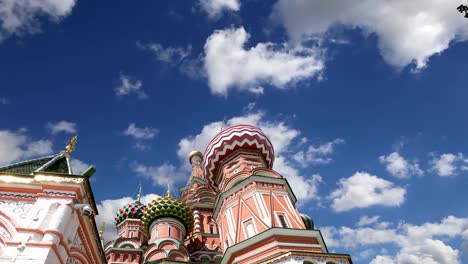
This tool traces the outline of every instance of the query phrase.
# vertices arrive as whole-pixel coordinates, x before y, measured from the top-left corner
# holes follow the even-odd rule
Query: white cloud
[[[39,18],[47,18],[54,22],[58,22],[61,19],[70,14],[77,0],[24,0],[20,1],[16,0],[2,0],[0,3],[0,41],[12,35],[19,35],[37,33],[41,31]]]
[[[151,51],[157,60],[163,62],[171,64],[177,64],[181,62],[191,54],[192,49],[191,45],[188,45],[187,48],[179,47],[164,47],[158,43],[151,43],[145,44],[137,41],[137,45],[140,49]]]
[[[52,134],[56,134],[62,132],[74,134],[78,133],[77,132],[76,123],[70,122],[64,120],[54,123],[50,122],[47,124],[47,128],[49,129]]]
[[[158,129],[150,127],[137,127],[134,123],[130,123],[128,127],[123,133],[127,136],[133,137],[136,141],[134,145],[135,148],[142,151],[151,149],[151,145],[147,144],[146,140],[150,140],[155,138],[158,135],[159,131]]]
[[[344,0],[331,1],[289,0],[279,0],[276,5],[274,15],[281,20],[293,42],[297,42],[312,37],[322,36],[336,25],[343,25],[350,28],[360,28],[365,35],[373,34],[377,36],[378,46],[383,59],[389,64],[400,67],[413,63],[418,70],[425,67],[430,57],[440,53],[447,49],[450,43],[457,41],[465,41],[468,37],[468,31],[465,18],[456,12],[455,8],[461,3],[455,0],[435,0],[427,5],[427,1],[419,0],[410,1],[404,0],[387,1],[383,0],[367,0],[355,2]]]
[[[5,97],[0,97],[0,105],[5,105],[9,103],[9,100]]]
[[[298,162],[305,166],[312,164],[312,165],[323,164],[328,164],[333,161],[331,157],[329,157],[334,151],[335,146],[339,144],[343,144],[345,141],[342,139],[336,139],[332,141],[324,143],[318,146],[311,145],[306,151],[298,151],[295,155],[294,153],[293,159]]]
[[[275,87],[285,89],[290,87],[298,81],[314,77],[320,74],[324,67],[319,50],[310,48],[297,47],[291,48],[286,45],[280,46],[270,43],[259,43],[255,46],[248,49],[244,47],[249,38],[249,34],[248,34],[243,27],[236,29],[216,30],[207,40],[204,47],[205,53],[205,69],[207,74],[210,90],[215,94],[227,96],[229,89],[235,89],[246,90],[252,92],[252,88],[264,83],[271,85]],[[259,90],[253,90],[255,93]]]
[[[120,97],[125,96],[131,94],[136,94],[139,99],[147,99],[148,97],[142,88],[142,82],[138,80],[135,80],[129,76],[122,73],[120,75],[120,85],[114,88],[114,93],[115,91],[116,96]]]
[[[96,217],[96,224],[99,229],[104,221],[105,224],[104,238],[105,242],[113,240],[117,238],[117,234],[114,217],[115,217],[119,209],[126,205],[135,201],[137,199],[130,197],[121,197],[123,198],[104,200],[97,204],[98,213],[99,213]],[[147,194],[142,197],[141,202],[146,204],[160,196],[153,194]]]
[[[417,176],[422,176],[424,172],[420,168],[418,163],[416,162],[411,163],[403,157],[397,152],[393,152],[387,156],[382,155],[378,158],[380,162],[385,165],[387,171],[392,175],[398,178],[402,179],[409,178],[414,175]]]
[[[348,211],[357,208],[365,208],[378,205],[385,206],[399,206],[405,201],[406,188],[396,186],[391,182],[365,172],[356,172],[354,175],[348,178],[343,178],[339,180],[337,189],[330,194],[330,198],[333,200],[332,207],[336,212]]]
[[[71,165],[73,173],[79,175],[82,173],[91,166],[91,165],[78,159],[73,158],[71,161]]]
[[[322,228],[325,238],[331,240],[334,247],[343,247],[348,249],[359,248],[360,252],[365,250],[365,246],[370,246],[384,244],[395,244],[399,247],[399,251],[393,256],[385,254],[375,256],[370,263],[377,264],[417,264],[421,263],[454,264],[460,263],[459,258],[459,251],[446,244],[452,239],[460,237],[466,241],[468,237],[462,234],[468,234],[468,218],[459,218],[452,216],[448,216],[440,221],[440,223],[425,223],[421,225],[401,224],[397,225],[397,228],[387,229],[379,229],[367,227],[354,229],[347,227],[343,227],[337,228],[329,226]]]
[[[33,140],[26,135],[24,131],[14,132],[7,130],[0,130],[0,164],[6,164],[23,159],[31,158],[52,153],[52,142],[49,140]]]
[[[357,224],[359,226],[363,226],[370,225],[375,223],[379,221],[380,216],[376,215],[376,216],[371,217],[364,215],[365,216],[361,216]]]
[[[240,0],[199,0],[199,4],[202,9],[207,13],[210,18],[218,18],[224,10],[233,11],[239,11],[240,9]]]
[[[136,139],[143,140],[153,139],[159,132],[159,130],[155,128],[149,127],[144,127],[140,128],[135,125],[134,123],[130,123],[128,127],[124,132],[125,135],[130,136]]]
[[[465,166],[460,164],[463,163],[467,163],[462,153],[455,154],[449,153],[445,153],[447,154],[443,154],[438,157],[433,157],[433,159],[429,162],[432,166],[432,170],[436,171],[438,175],[442,177],[454,176],[458,173],[458,169],[465,170]]]
[[[132,166],[132,170],[140,176],[144,177],[152,181],[153,185],[158,186],[166,187],[170,182],[172,187],[175,183],[180,183],[188,179],[189,175],[187,171],[177,167],[169,163],[165,163],[159,166],[149,166],[138,163],[134,163]],[[175,188],[171,187],[171,189],[175,190],[173,189]]]
[[[310,177],[306,177],[301,175],[299,171],[288,163],[283,156],[276,157],[273,169],[279,173],[288,180],[288,184],[289,183],[297,198],[299,203],[309,200],[320,200],[318,193],[318,187],[322,182],[322,178],[319,174],[315,174]]]

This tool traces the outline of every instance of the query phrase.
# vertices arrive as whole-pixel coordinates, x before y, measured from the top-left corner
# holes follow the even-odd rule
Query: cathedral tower
[[[308,217],[302,217],[296,207],[296,198],[286,179],[272,169],[274,160],[274,150],[270,141],[260,129],[249,125],[236,125],[227,128],[218,133],[208,145],[206,149],[203,161],[204,176],[208,185],[217,195],[213,213],[213,217],[217,222],[221,243],[221,247],[224,255],[221,263],[267,263],[296,260],[300,263],[304,260],[328,259],[342,263],[348,263],[349,256],[329,254],[319,230],[311,230],[313,226],[310,221],[304,221]]]

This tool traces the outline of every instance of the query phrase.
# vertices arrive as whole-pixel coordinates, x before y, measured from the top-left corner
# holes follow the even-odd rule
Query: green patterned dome
[[[119,209],[119,210],[116,215],[115,220],[115,224],[117,225],[129,218],[135,219],[139,219],[142,218],[146,206],[139,202],[140,201],[136,201],[128,204]]]
[[[154,200],[148,204],[141,220],[147,230],[152,222],[160,218],[167,217],[171,217],[176,219],[182,222],[186,229],[187,234],[192,231],[194,221],[192,212],[190,208],[185,204],[178,199],[174,197],[170,196],[163,196],[165,197],[160,197]]]

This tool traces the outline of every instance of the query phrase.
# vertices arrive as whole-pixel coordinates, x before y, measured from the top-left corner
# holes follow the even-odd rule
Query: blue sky
[[[224,125],[248,123],[261,127],[272,140],[277,154],[274,168],[287,178],[298,196],[300,211],[309,214],[324,234],[330,250],[352,254],[356,263],[468,263],[468,196],[467,89],[466,85],[468,22],[456,9],[458,1],[300,1],[216,0],[182,1],[139,1],[136,5],[125,1],[84,1],[70,0],[26,1],[0,0],[0,163],[5,164],[61,151],[72,136],[78,134],[77,149],[73,154],[76,171],[93,164],[97,169],[91,184],[100,209],[100,221],[109,221],[105,236],[113,237],[112,220],[115,210],[133,198],[141,180],[147,201],[164,192],[169,178],[177,189],[184,185],[189,175],[187,155],[194,148],[204,151],[207,143]]]

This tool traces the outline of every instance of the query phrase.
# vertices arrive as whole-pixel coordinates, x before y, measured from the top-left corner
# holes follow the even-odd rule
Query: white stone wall
[[[68,204],[74,202],[69,197],[61,199],[59,198],[43,198],[39,197],[35,202],[28,202],[5,200],[0,200],[0,210],[5,214],[14,219],[17,225],[17,227],[31,229],[31,231],[18,231],[8,240],[19,243],[21,245],[9,246],[5,247],[0,257],[0,263],[35,263],[39,264],[50,263],[60,263],[55,253],[50,246],[37,246],[27,245],[27,242],[45,243],[50,242],[54,243],[57,247],[62,259],[66,262],[68,257],[67,252],[64,247],[60,243],[60,237],[54,234],[48,233],[42,236],[41,232],[48,230],[55,230],[62,234],[65,244],[70,247],[75,236],[79,225],[77,214]]]

